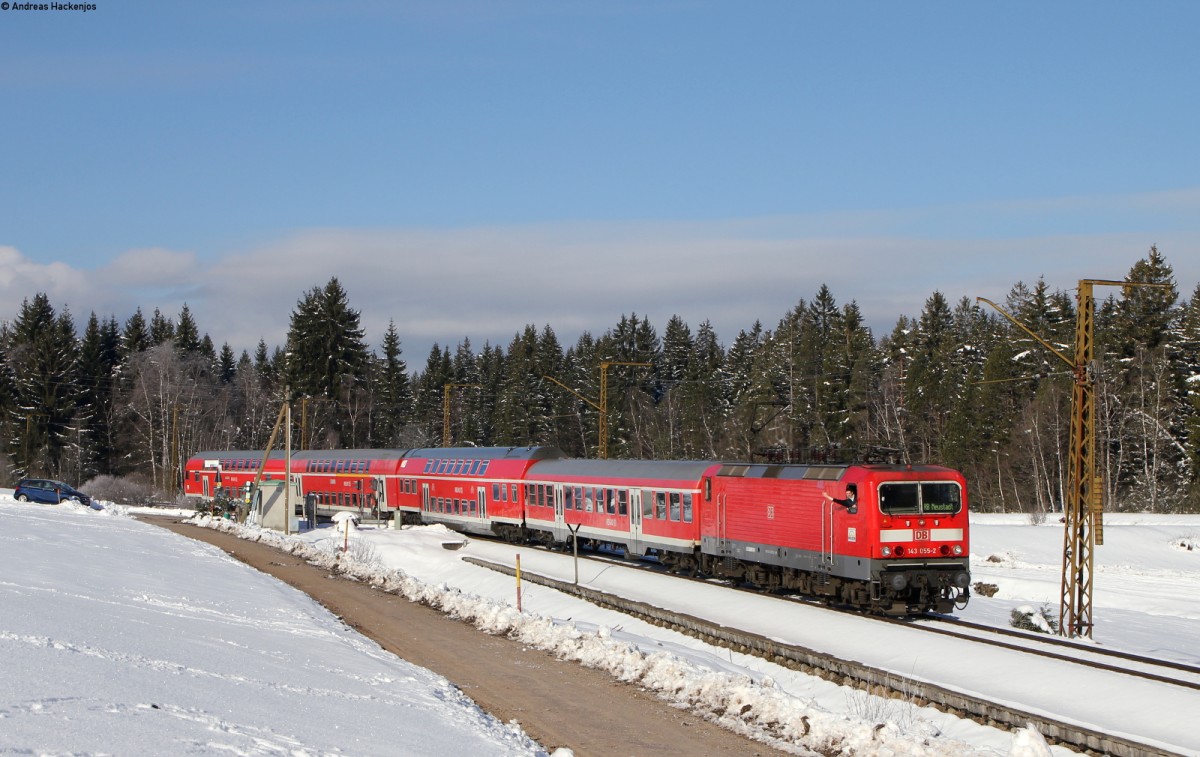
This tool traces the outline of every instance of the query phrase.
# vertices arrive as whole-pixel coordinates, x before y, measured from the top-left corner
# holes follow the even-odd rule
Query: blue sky
[[[695,326],[707,317],[726,343],[759,318],[768,326],[826,282],[840,302],[857,301],[878,333],[919,310],[930,293],[1001,298],[1012,284],[1044,277],[1055,288],[1071,289],[1079,278],[1120,278],[1155,243],[1174,267],[1183,297],[1200,282],[1200,200],[1196,31],[1200,5],[1192,2],[552,2],[96,2],[94,11],[0,10],[0,95],[6,127],[0,142],[0,319],[13,317],[24,297],[43,290],[83,322],[92,310],[124,321],[136,306],[174,316],[185,301],[214,340],[241,349],[281,342],[299,296],[337,274],[375,344],[394,318],[410,363],[420,365],[432,342],[506,343],[525,323],[551,324],[568,344],[583,330],[601,333],[629,311],[648,315],[661,328],[673,313]]]

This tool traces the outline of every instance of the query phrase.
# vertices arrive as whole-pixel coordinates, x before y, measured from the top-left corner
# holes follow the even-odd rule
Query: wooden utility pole
[[[598,414],[598,459],[607,459],[608,428],[607,421],[608,394],[607,383],[607,372],[609,367],[614,365],[627,366],[651,366],[652,363],[620,361],[601,361],[600,366],[600,397],[598,403],[580,394],[553,377],[545,375],[545,378],[555,383],[597,410]]]
[[[451,446],[451,394],[453,388],[482,388],[481,385],[469,383],[445,383],[444,388],[443,417],[443,447],[447,447]]]
[[[991,306],[1070,366],[1073,379],[1068,466],[1068,488],[1064,511],[1064,538],[1060,603],[1059,633],[1064,636],[1093,636],[1092,602],[1095,546],[1103,544],[1103,489],[1097,466],[1095,412],[1094,317],[1095,305],[1093,291],[1095,285],[1120,286],[1127,290],[1135,286],[1165,286],[1159,284],[1093,279],[1079,280],[1075,345],[1073,359],[1068,358],[1043,339],[986,298],[976,298]]]

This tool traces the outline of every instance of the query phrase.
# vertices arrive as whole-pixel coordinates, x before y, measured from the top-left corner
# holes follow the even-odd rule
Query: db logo
[[[929,541],[931,537],[930,530],[916,530],[914,536],[914,541]]]
[[[5,11],[9,10],[10,6],[8,2],[2,2],[4,3],[0,3],[0,10],[4,10]]]

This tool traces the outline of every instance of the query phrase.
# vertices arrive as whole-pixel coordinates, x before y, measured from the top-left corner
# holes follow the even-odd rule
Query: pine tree
[[[927,300],[917,324],[917,329],[913,337],[911,360],[908,374],[906,400],[912,432],[913,453],[919,462],[935,462],[941,458],[942,446],[950,411],[958,398],[960,383],[956,363],[957,336],[952,312],[944,296],[936,290]]]
[[[1177,297],[1173,269],[1153,245],[1147,257],[1133,265],[1125,280],[1158,285],[1127,287],[1113,323],[1112,350],[1124,359],[1108,366],[1104,387],[1116,393],[1115,403],[1110,404],[1109,431],[1117,431],[1116,444],[1109,443],[1111,463],[1124,486],[1109,489],[1118,506],[1156,511],[1177,509],[1186,490],[1186,450],[1183,443],[1186,434],[1187,390],[1178,378],[1183,368],[1177,363],[1179,349],[1171,349],[1172,324],[1179,313],[1173,307]]]
[[[724,351],[710,322],[706,320],[698,326],[682,389],[681,413],[682,417],[682,457],[698,459],[711,459],[719,456],[718,450],[723,449],[725,435],[723,430],[724,420],[728,413],[721,384],[721,372],[725,357]]]
[[[1140,349],[1153,350],[1164,342],[1173,316],[1172,308],[1178,297],[1173,271],[1156,246],[1152,246],[1147,257],[1134,264],[1126,277],[1126,281],[1155,285],[1128,287],[1117,308],[1113,349],[1123,357],[1131,357]]]
[[[692,381],[694,373],[692,361],[695,357],[695,344],[688,326],[679,316],[673,315],[668,322],[663,336],[662,363],[659,375],[664,389],[664,397],[660,407],[666,416],[667,431],[663,440],[664,444],[656,452],[657,457],[674,458],[682,454],[686,456],[692,446],[687,429],[689,388],[686,382]]]
[[[90,317],[81,342],[79,363],[81,416],[85,419],[86,439],[89,464],[85,472],[89,476],[97,473],[114,474],[119,456],[114,435],[114,396],[116,389],[116,374],[120,361],[119,339],[115,319],[102,326],[94,311]]]
[[[598,426],[599,417],[598,412],[591,402],[599,402],[599,342],[586,330],[580,336],[575,345],[566,351],[559,371],[547,375],[556,376],[560,381],[573,389],[576,394],[571,394],[556,387],[547,387],[546,391],[551,392],[553,413],[562,420],[558,425],[559,435],[557,445],[569,455],[579,457],[592,457],[598,454],[599,447]]]
[[[1179,378],[1181,379],[1185,408],[1184,433],[1185,445],[1189,466],[1188,473],[1190,484],[1189,500],[1193,510],[1200,506],[1200,284],[1197,284],[1189,301],[1181,307],[1175,344],[1178,351]]]
[[[16,432],[9,439],[9,450],[19,469],[27,474],[62,475],[68,441],[74,436],[79,395],[78,378],[78,349],[73,321],[67,311],[57,316],[46,294],[38,293],[31,302],[27,298],[13,323],[10,356],[16,397],[12,428]]]
[[[607,449],[609,458],[651,458],[654,453],[655,427],[649,420],[653,417],[652,409],[663,397],[663,387],[657,377],[662,358],[661,347],[656,331],[647,318],[640,318],[634,313],[627,317],[623,315],[617,326],[600,339],[599,351],[602,361],[647,364],[643,366],[614,365],[610,367],[606,380],[608,391],[607,423],[608,431]]]
[[[295,391],[317,397],[335,400],[345,395],[364,375],[368,354],[358,312],[350,308],[345,292],[335,276],[323,287],[315,287],[301,299],[292,315],[287,345],[292,354],[289,378]]]
[[[405,362],[402,357],[401,343],[394,321],[390,321],[382,342],[382,353],[376,373],[376,395],[379,405],[379,416],[375,426],[375,437],[382,446],[400,446],[402,433],[411,416],[412,410],[412,392]]]
[[[122,358],[126,359],[149,348],[151,344],[150,334],[144,317],[139,307],[132,316],[126,321],[122,338]]]
[[[427,358],[425,368],[416,380],[414,446],[441,446],[443,437],[443,401],[445,384],[452,382],[453,376],[451,360],[448,348],[442,348],[435,342]]]
[[[201,351],[201,340],[198,327],[187,304],[183,304],[178,323],[174,330],[173,340],[177,350],[184,355],[190,355]],[[209,345],[211,346],[211,339]]]
[[[221,383],[227,385],[232,384],[238,372],[238,363],[233,351],[228,342],[224,342],[218,360],[218,365],[217,374]],[[249,356],[244,351],[243,355],[247,363],[249,363]]]
[[[149,333],[150,342],[152,346],[174,341],[176,327],[173,321],[162,314],[158,308],[156,308],[151,319]]]
[[[16,381],[9,357],[9,347],[11,340],[11,333],[7,322],[0,322],[0,439],[12,439],[16,432],[14,421],[14,415],[16,408]],[[7,450],[0,450],[0,475],[11,475]]]

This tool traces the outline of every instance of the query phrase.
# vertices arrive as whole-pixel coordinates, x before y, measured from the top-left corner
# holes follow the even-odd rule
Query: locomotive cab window
[[[921,484],[922,500],[922,512],[929,514],[955,514],[961,510],[961,493],[957,484],[946,482],[930,482]]]
[[[961,492],[958,484],[951,482],[895,482],[880,484],[879,489],[879,497],[881,512],[891,515],[905,515],[928,514],[950,515],[958,512],[961,508]]]

